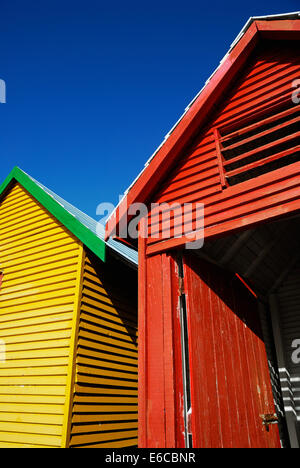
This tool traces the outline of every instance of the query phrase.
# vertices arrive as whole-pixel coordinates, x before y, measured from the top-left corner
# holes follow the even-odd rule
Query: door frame
[[[284,393],[286,387],[291,388],[290,374],[287,369],[286,359],[285,357],[280,316],[279,306],[276,293],[271,293],[268,298],[269,302],[270,315],[272,326],[272,331],[277,359],[281,390],[282,394]],[[284,408],[287,427],[291,448],[300,448],[300,443],[296,425],[297,423],[297,418],[292,408],[284,402]]]

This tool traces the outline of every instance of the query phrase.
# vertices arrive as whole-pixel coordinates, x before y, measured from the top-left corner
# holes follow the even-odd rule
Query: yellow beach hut
[[[137,252],[115,240],[104,241],[97,232],[97,222],[68,203],[18,168],[15,168],[0,187],[0,447],[29,447],[33,448],[82,447],[115,448],[137,446]]]

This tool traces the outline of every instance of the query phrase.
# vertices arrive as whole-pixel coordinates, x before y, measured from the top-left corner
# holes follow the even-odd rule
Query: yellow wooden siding
[[[136,303],[137,285],[135,272],[131,272],[119,262],[115,263],[108,261],[105,265],[99,261],[91,254],[87,253],[84,267],[82,296],[77,347],[76,372],[76,379],[73,400],[72,423],[70,447],[79,447],[119,448],[137,445],[137,422],[138,418],[137,397],[138,369],[137,352],[137,307]]]
[[[78,286],[78,272],[82,247],[78,241],[17,183],[0,203],[0,270],[5,273],[0,294],[0,340],[5,343],[7,360],[0,362],[0,447],[61,447],[67,400],[66,395],[70,361],[70,341],[76,305],[76,286]]]

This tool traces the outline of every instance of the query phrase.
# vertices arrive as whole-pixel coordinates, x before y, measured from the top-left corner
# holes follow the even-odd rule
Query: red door
[[[270,414],[274,418],[275,410],[266,353],[259,318],[257,299],[235,275],[194,256],[184,255],[184,278],[188,323],[190,366],[191,428],[194,447],[203,448],[249,448],[280,448],[279,428],[277,424],[263,425],[263,418]]]

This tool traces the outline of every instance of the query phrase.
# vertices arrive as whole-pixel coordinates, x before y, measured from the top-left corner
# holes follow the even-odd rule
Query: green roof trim
[[[11,184],[15,181],[19,183],[26,190],[49,212],[60,222],[78,239],[98,257],[104,262],[106,258],[106,246],[105,241],[100,238],[85,226],[47,193],[25,173],[16,166],[0,186],[0,198],[5,193]]]

